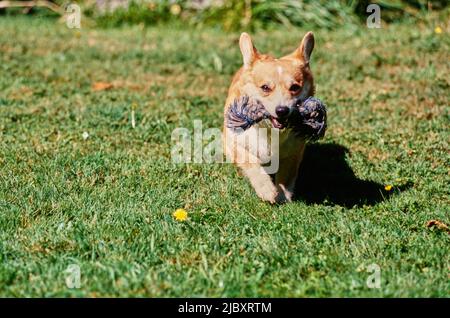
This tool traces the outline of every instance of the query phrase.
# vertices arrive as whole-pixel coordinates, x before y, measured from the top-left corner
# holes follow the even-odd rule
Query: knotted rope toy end
[[[288,126],[299,136],[303,136],[310,140],[318,140],[324,136],[327,126],[327,115],[326,106],[320,99],[313,97],[308,97],[307,99],[298,104],[288,120]]]
[[[234,100],[230,106],[228,110],[226,122],[227,127],[237,130],[241,129],[245,130],[264,119],[270,118],[270,115],[265,108],[263,104],[256,100],[251,100],[247,95],[242,97]]]

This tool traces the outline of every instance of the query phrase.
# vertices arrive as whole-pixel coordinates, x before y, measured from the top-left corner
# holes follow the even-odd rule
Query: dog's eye
[[[263,91],[263,92],[267,93],[271,92],[271,88],[267,85],[265,84],[260,87]]]
[[[301,90],[301,86],[297,84],[294,84],[290,86],[289,91],[293,93],[297,93]]]

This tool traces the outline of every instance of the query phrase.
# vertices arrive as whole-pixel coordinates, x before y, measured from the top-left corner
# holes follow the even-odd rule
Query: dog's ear
[[[240,48],[243,58],[243,63],[245,68],[246,68],[250,67],[257,57],[258,53],[256,49],[253,45],[250,35],[244,32],[243,32],[240,37],[239,44]]]
[[[295,57],[303,61],[305,65],[309,64],[311,54],[313,50],[315,41],[314,36],[312,32],[308,32],[303,38],[301,43],[300,45],[293,54]]]

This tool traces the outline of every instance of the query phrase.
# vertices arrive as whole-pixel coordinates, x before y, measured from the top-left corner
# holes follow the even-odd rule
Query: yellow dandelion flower
[[[174,4],[170,6],[170,11],[172,15],[179,15],[181,12],[181,6],[177,4]]]
[[[441,27],[437,26],[436,28],[435,26],[434,32],[437,34],[441,34],[443,31]]]
[[[393,187],[392,185],[387,185],[383,188],[387,191],[391,191]]]
[[[173,214],[174,218],[178,221],[186,221],[187,219],[188,214],[186,210],[182,209],[177,209]]]

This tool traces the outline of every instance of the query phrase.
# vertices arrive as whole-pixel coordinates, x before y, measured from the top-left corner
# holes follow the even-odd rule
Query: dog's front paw
[[[257,190],[257,193],[258,197],[264,201],[266,201],[272,204],[278,203],[277,200],[279,193],[274,185],[270,183],[271,184],[266,184],[261,187]]]
[[[279,190],[277,191],[280,193],[279,196],[284,198],[283,204],[285,202],[292,202],[293,192],[294,191],[292,191],[284,186],[285,185],[279,184],[281,185],[278,185]],[[282,195],[282,196],[280,195],[281,193]]]
[[[266,201],[272,204],[280,204],[284,203],[291,202],[292,195],[293,194],[288,191],[286,191],[278,186],[276,187],[272,185],[265,187],[258,192],[257,193],[258,196],[264,201]]]

